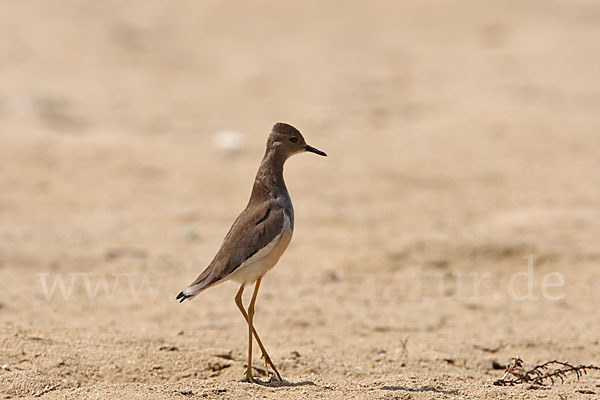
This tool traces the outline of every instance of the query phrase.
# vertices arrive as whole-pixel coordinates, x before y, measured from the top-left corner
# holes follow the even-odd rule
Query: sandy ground
[[[528,366],[555,358],[578,364],[600,363],[600,154],[600,4],[594,0],[256,2],[186,1],[22,1],[0,1],[0,395],[4,397],[168,399],[202,398],[349,399],[590,399],[600,397],[600,373],[546,388],[492,386],[503,373],[491,366],[520,355]],[[313,145],[330,153],[328,159],[302,154],[288,161],[285,175],[296,209],[296,230],[292,244],[276,268],[262,281],[255,324],[286,382],[257,385],[242,382],[248,331],[233,301],[237,285],[223,284],[182,305],[173,299],[210,261],[235,216],[245,205],[269,129],[276,120],[295,124]],[[237,131],[237,149],[227,149],[217,143],[222,130]]]

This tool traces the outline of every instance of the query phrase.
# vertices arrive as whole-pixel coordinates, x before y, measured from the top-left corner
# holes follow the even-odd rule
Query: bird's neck
[[[255,196],[258,198],[265,196],[276,197],[280,195],[288,196],[287,188],[286,187],[283,176],[283,167],[287,157],[275,150],[271,149],[267,149],[257,172],[251,198]]]

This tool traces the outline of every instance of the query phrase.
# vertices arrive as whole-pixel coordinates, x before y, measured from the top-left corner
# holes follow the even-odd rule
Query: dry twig
[[[48,384],[41,390],[33,394],[34,397],[41,397],[42,395],[54,390],[60,386],[59,384],[52,385],[52,386]]]
[[[553,385],[557,380],[562,384],[568,376],[574,375],[578,380],[589,371],[600,371],[600,367],[593,365],[573,365],[567,362],[554,360],[539,364],[528,370],[523,369],[523,360],[518,357],[512,358],[504,373],[501,379],[496,380],[493,384],[499,386],[512,386],[520,384],[528,384],[544,386],[548,384]]]

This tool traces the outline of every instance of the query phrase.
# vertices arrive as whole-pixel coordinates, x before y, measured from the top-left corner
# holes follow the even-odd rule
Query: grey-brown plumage
[[[279,250],[273,240],[284,240],[286,226],[288,222],[290,228],[288,243],[294,226],[294,212],[291,200],[283,178],[283,168],[285,161],[292,155],[300,152],[309,151],[326,157],[326,154],[306,144],[300,132],[292,126],[284,123],[276,123],[268,138],[265,153],[257,173],[249,202],[246,207],[234,222],[216,255],[207,268],[185,289],[176,297],[182,301],[192,298],[205,289],[235,277],[236,271],[241,283],[252,283],[274,265],[267,265],[262,268],[257,268],[256,274],[249,273],[247,277],[237,269],[249,267],[247,261],[257,254],[268,258],[269,254],[258,254],[273,243],[274,250]],[[280,255],[273,257],[276,264]]]
[[[183,290],[177,297],[181,301],[194,297],[203,290],[226,280],[244,262],[270,243],[276,236],[282,232],[284,224],[284,209],[279,202],[273,199],[268,198],[257,201],[256,207],[247,207],[236,219],[226,236],[219,250],[210,264],[196,279],[188,288],[193,288],[192,294],[185,294]],[[293,210],[290,203],[288,210],[291,210],[292,220],[293,222]]]

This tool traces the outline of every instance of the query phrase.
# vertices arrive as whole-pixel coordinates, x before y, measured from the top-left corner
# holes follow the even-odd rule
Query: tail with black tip
[[[180,300],[180,303],[187,299],[190,299],[195,296],[193,295],[186,295],[183,290],[182,292],[179,293],[176,298],[178,300]]]
[[[194,282],[184,289],[177,295],[176,299],[181,301],[180,303],[186,300],[191,299],[197,295],[204,290],[223,281],[212,277],[210,268],[207,268]]]

